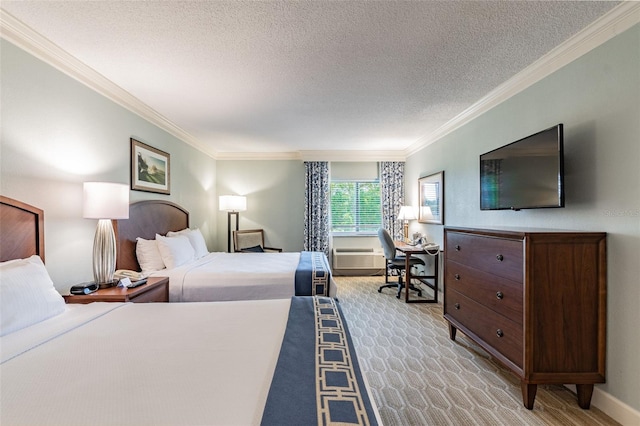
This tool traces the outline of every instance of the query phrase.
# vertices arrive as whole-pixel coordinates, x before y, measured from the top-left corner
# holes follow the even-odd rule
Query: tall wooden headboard
[[[140,267],[136,257],[136,238],[154,239],[156,234],[163,235],[170,231],[178,231],[189,227],[189,214],[187,210],[172,202],[161,200],[148,200],[131,203],[129,209],[129,219],[114,220],[113,225],[116,233],[117,249],[116,268],[139,271]]]
[[[44,214],[43,210],[19,201],[4,196],[0,196],[0,261],[24,258],[30,257],[35,254],[39,255],[44,262],[45,258],[44,235]]]

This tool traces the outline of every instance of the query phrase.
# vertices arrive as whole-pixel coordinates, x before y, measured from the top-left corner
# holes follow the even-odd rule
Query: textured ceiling
[[[432,132],[615,6],[617,2],[577,1],[175,1],[1,1],[3,9],[167,118],[214,152],[296,152],[302,150],[404,150]]]

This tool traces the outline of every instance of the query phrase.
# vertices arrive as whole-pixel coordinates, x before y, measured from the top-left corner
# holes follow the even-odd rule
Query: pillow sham
[[[192,230],[187,228],[180,231],[175,232],[171,231],[167,233],[167,237],[182,236],[186,236],[189,240],[194,249],[195,253],[195,260],[205,256],[209,253],[203,236],[198,227]]]
[[[138,237],[136,246],[136,256],[141,268],[143,274],[147,275],[153,272],[164,269],[165,265],[159,250],[156,240],[148,240]]]
[[[39,256],[35,255],[28,258],[0,263],[0,337],[27,327],[62,313],[65,309],[65,301],[55,288],[43,263]]]
[[[156,234],[156,242],[164,264],[170,269],[177,267],[195,259],[195,251],[188,238],[183,236],[166,237]]]

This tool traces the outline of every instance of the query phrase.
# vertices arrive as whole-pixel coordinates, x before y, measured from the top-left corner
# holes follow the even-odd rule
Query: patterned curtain
[[[381,193],[382,215],[382,226],[389,231],[390,234],[394,239],[403,238],[403,225],[397,218],[401,206],[404,205],[404,176],[405,162],[380,162],[380,177]]]
[[[320,251],[325,253],[329,258],[330,214],[330,203],[329,162],[305,162],[305,188],[304,251]]]

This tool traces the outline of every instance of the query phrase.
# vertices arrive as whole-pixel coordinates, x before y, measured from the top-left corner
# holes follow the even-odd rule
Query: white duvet
[[[295,274],[300,258],[300,253],[233,253],[215,252],[193,262],[171,269],[164,269],[153,274],[153,276],[169,276],[169,302],[220,301],[245,300],[259,300],[289,298],[295,294]],[[335,296],[335,284],[332,280],[330,284],[331,296]]]
[[[218,303],[160,304],[139,304],[95,303],[87,305],[69,305],[63,314],[0,338],[1,365],[0,425],[99,425],[104,424],[137,425],[259,425],[287,322],[290,299]]]

